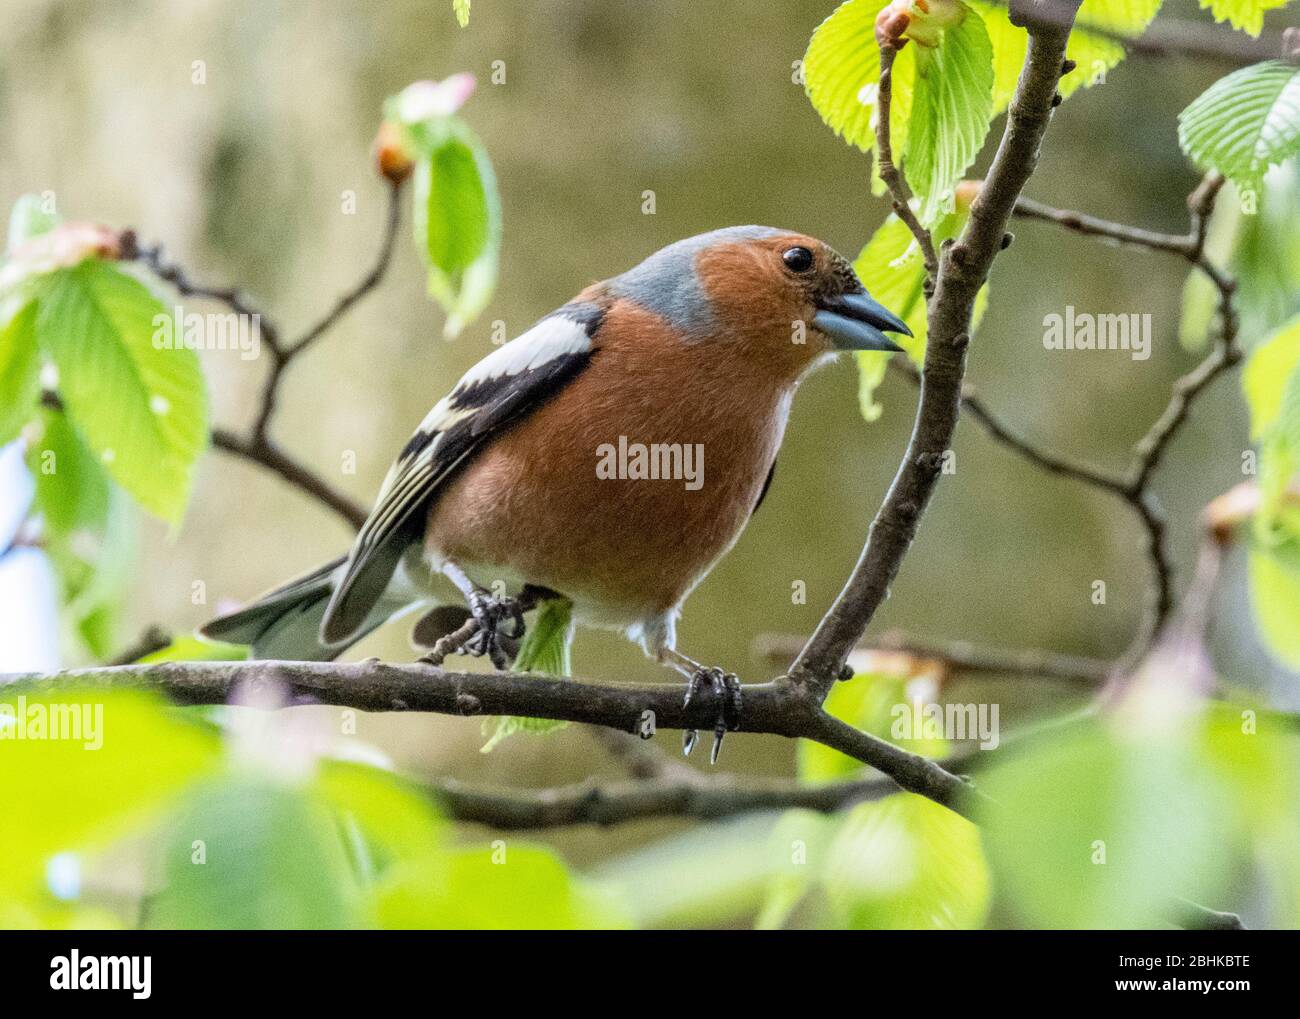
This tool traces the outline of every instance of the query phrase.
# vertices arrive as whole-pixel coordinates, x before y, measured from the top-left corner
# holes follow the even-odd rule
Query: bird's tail
[[[330,661],[392,617],[411,605],[410,597],[394,599],[381,598],[364,622],[344,644],[326,645],[320,638],[321,622],[339,572],[347,557],[341,556],[316,569],[266,593],[251,604],[233,613],[211,620],[200,628],[201,634],[216,640],[250,646],[252,658],[309,661]]]

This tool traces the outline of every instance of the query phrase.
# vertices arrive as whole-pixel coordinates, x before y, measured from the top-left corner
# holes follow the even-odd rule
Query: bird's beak
[[[834,346],[840,350],[871,350],[896,352],[904,349],[885,336],[882,329],[912,337],[912,332],[904,322],[865,293],[847,293],[819,300],[812,325],[830,338]]]

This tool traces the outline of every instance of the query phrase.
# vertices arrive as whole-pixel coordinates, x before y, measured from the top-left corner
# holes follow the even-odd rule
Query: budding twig
[[[376,261],[363,278],[340,297],[329,311],[297,339],[286,343],[272,320],[249,301],[238,288],[209,286],[195,282],[181,266],[165,259],[161,245],[137,247],[132,231],[125,232],[130,243],[123,247],[161,279],[171,284],[181,295],[218,301],[240,315],[259,318],[261,338],[271,361],[250,432],[246,437],[226,428],[213,428],[212,441],[215,448],[258,464],[278,475],[281,479],[333,510],[357,529],[363,524],[368,512],[361,504],[337,491],[314,472],[283,450],[270,436],[270,425],[276,410],[279,392],[288,367],[342,319],[346,312],[377,287],[389,268],[400,221],[400,182],[390,184],[384,232]]]
[[[922,225],[910,206],[912,194],[906,181],[893,161],[890,118],[892,91],[892,71],[897,49],[886,41],[880,44],[880,73],[876,108],[877,116],[876,134],[877,140],[879,176],[891,192],[893,212],[909,227],[921,250],[927,277],[927,286],[931,286],[938,270],[938,260],[930,231]]]

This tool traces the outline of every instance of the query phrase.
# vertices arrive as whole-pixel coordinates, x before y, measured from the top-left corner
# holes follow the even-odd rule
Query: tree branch
[[[319,703],[373,712],[421,711],[460,716],[513,715],[594,724],[629,732],[661,729],[705,729],[713,726],[719,707],[711,694],[701,693],[685,706],[683,684],[607,684],[552,676],[505,672],[457,672],[419,664],[395,665],[371,659],[359,662],[238,661],[234,662],[166,662],[70,670],[50,676],[31,674],[0,675],[0,684],[16,683],[36,694],[75,687],[96,690],[123,688],[153,690],[183,705],[224,705],[245,683],[255,690],[270,683],[284,686],[289,704]],[[881,771],[900,786],[952,805],[959,790],[970,786],[939,765],[824,715],[803,688],[783,678],[768,683],[745,685],[743,731],[817,739]]]
[[[684,768],[697,778],[653,778],[604,784],[588,782],[557,788],[523,792],[479,789],[454,780],[444,780],[430,786],[430,791],[445,812],[456,820],[481,824],[506,831],[586,824],[607,826],[648,818],[672,817],[714,821],[754,811],[800,809],[830,813],[898,791],[896,785],[888,779],[872,778],[804,786],[792,780],[751,780],[743,782],[723,777],[710,779]]]
[[[958,417],[972,311],[976,296],[1001,248],[1012,210],[1037,161],[1039,147],[1055,105],[1069,28],[1030,22],[1027,58],[1008,112],[1006,126],[984,188],[972,204],[970,219],[959,241],[943,248],[934,294],[930,300],[922,391],[912,436],[891,488],[871,527],[867,543],[848,582],[789,671],[792,680],[808,687],[820,702],[842,669],[850,649],[858,642],[886,595],[916,534],[922,516],[937,483]]]

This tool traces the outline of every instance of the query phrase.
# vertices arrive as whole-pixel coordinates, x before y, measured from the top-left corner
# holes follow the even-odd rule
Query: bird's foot
[[[517,651],[526,628],[523,616],[526,606],[520,599],[506,596],[496,597],[485,591],[474,590],[468,598],[470,615],[459,628],[439,638],[430,651],[418,660],[439,667],[449,654],[464,654],[478,657],[487,655],[498,670],[507,670]]]
[[[710,764],[716,764],[725,733],[739,728],[742,701],[741,684],[735,675],[716,668],[700,668],[689,677],[683,706],[688,707],[696,695],[707,688],[717,701],[718,709],[714,731],[715,738],[710,755]],[[698,730],[688,729],[683,731],[683,754],[690,755],[698,739]]]
[[[507,596],[496,597],[485,591],[474,590],[468,599],[472,619],[478,624],[477,629],[463,645],[462,652],[477,656],[487,655],[497,669],[508,669],[513,654],[525,632],[524,609],[519,599]]]

